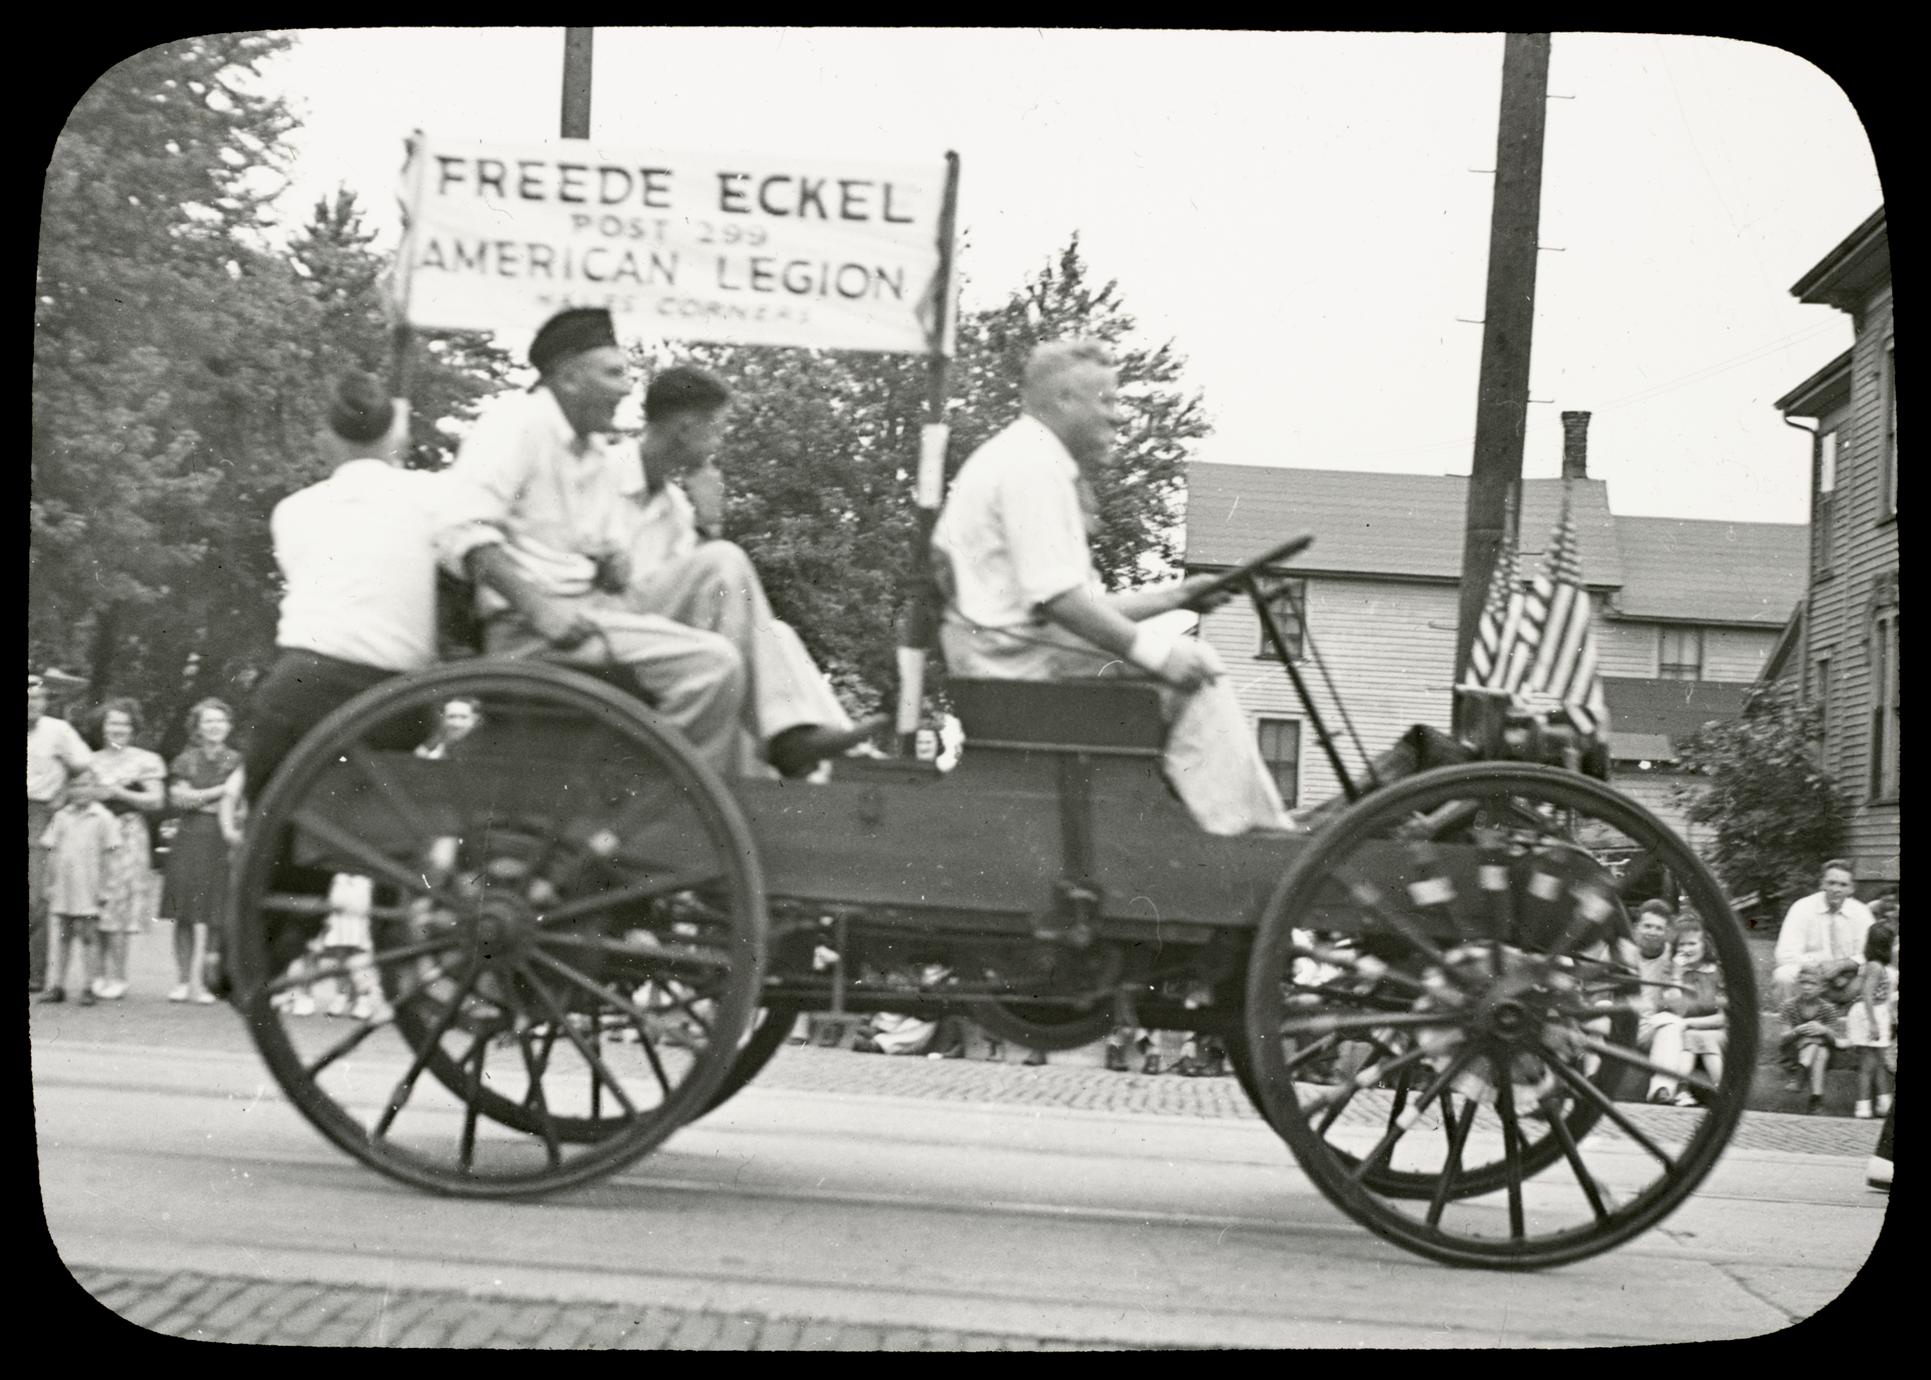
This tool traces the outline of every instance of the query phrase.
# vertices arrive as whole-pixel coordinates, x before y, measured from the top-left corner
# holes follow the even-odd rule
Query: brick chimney
[[[1592,413],[1584,411],[1565,411],[1560,414],[1564,435],[1562,466],[1562,478],[1579,480],[1587,478],[1587,430]]]

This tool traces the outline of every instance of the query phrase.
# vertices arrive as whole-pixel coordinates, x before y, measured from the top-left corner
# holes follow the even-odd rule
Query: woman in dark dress
[[[218,699],[198,702],[188,713],[190,745],[169,764],[168,802],[180,813],[166,872],[163,913],[174,922],[174,944],[179,983],[169,992],[169,1001],[211,1004],[216,998],[206,988],[206,975],[226,896],[230,846],[219,815],[241,761],[240,755],[226,744],[233,727],[232,710]]]

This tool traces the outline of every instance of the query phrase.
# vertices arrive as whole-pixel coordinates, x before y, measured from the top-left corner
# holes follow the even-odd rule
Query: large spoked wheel
[[[1399,1245],[1449,1264],[1532,1269],[1579,1260],[1631,1239],[1675,1210],[1711,1169],[1736,1126],[1756,1056],[1756,996],[1744,935],[1721,888],[1693,853],[1649,813],[1585,776],[1528,765],[1490,764],[1427,771],[1368,797],[1312,842],[1283,880],[1263,917],[1247,976],[1245,1065],[1250,1092],[1322,1193],[1359,1222]],[[1701,921],[1704,959],[1690,971],[1644,953],[1632,937],[1613,869],[1598,858],[1619,858],[1632,872],[1665,867],[1683,891],[1682,917]],[[1718,1032],[1707,1015],[1716,993],[1739,1018]],[[1619,1103],[1616,1098],[1682,1095],[1687,1106]]]
[[[284,762],[258,803],[242,848],[229,922],[236,999],[277,1082],[306,1117],[342,1149],[394,1179],[466,1197],[532,1194],[579,1184],[622,1168],[712,1105],[750,1035],[763,981],[767,919],[757,852],[733,795],[669,727],[635,700],[584,674],[539,663],[476,661],[400,678],[360,695],[323,720]],[[416,755],[441,704],[461,695],[479,703],[483,725],[443,761]],[[358,1018],[350,1025],[295,1016],[284,997],[325,979],[355,992]],[[370,879],[366,932],[329,913],[330,880],[340,873]]]

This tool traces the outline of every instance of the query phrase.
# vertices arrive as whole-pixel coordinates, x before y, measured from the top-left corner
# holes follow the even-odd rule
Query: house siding
[[[1306,584],[1306,620],[1310,643],[1319,652],[1368,754],[1377,755],[1391,747],[1412,724],[1425,723],[1444,730],[1451,726],[1455,628],[1459,596],[1455,585],[1311,577]],[[1260,624],[1250,603],[1236,600],[1203,620],[1202,636],[1222,655],[1238,699],[1254,725],[1263,716],[1302,721],[1299,805],[1312,805],[1340,793],[1341,787],[1287,675],[1276,660],[1259,658]],[[1334,737],[1344,763],[1352,774],[1361,772],[1361,757],[1313,659],[1305,656],[1299,665],[1316,707]]]
[[[1818,430],[1838,432],[1837,474],[1826,544],[1817,493],[1817,458],[1811,459],[1814,531],[1801,665],[1792,668],[1807,700],[1822,700],[1825,739],[1819,765],[1834,777],[1852,805],[1847,849],[1865,886],[1896,885],[1901,877],[1901,808],[1898,800],[1871,797],[1871,713],[1875,697],[1873,619],[1887,583],[1894,589],[1899,568],[1898,521],[1888,509],[1884,450],[1887,444],[1885,354],[1893,333],[1892,291],[1887,278],[1855,305],[1848,404],[1819,418]],[[1828,680],[1818,677],[1819,662],[1828,660]]]
[[[1603,675],[1636,678],[1650,678],[1657,674],[1658,635],[1656,624],[1604,619],[1599,613],[1596,619],[1598,662]]]

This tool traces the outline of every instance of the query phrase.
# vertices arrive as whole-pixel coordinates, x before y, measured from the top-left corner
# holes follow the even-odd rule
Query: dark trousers
[[[300,650],[283,650],[253,695],[248,708],[249,741],[244,757],[248,797],[259,801],[274,770],[305,733],[329,713],[359,693],[394,676],[396,672]]]
[[[1886,1113],[1880,1136],[1873,1153],[1877,1157],[1887,1161],[1893,1161],[1893,1142],[1895,1111],[1895,1096],[1890,1110]]]
[[[49,912],[46,881],[46,850],[40,846],[40,840],[51,820],[53,812],[51,803],[28,799],[29,890],[29,990],[38,989],[44,980],[48,961],[49,937]]]

